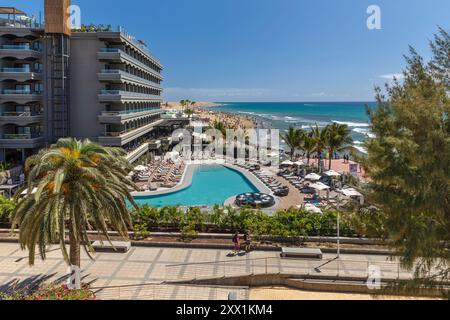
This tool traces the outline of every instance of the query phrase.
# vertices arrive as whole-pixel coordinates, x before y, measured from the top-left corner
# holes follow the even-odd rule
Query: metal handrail
[[[0,49],[7,50],[19,50],[30,51],[41,52],[43,51],[36,48],[34,48],[28,44],[12,44],[10,45],[0,45]]]
[[[43,136],[36,134],[4,134],[3,137],[3,139],[10,140],[25,140],[41,138]]]
[[[166,266],[166,281],[181,281],[211,278],[221,278],[226,277],[258,275],[281,274],[295,274],[303,276],[322,275],[337,277],[352,277],[367,278],[370,274],[369,267],[373,265],[379,267],[384,278],[397,280],[403,278],[411,279],[413,275],[411,272],[402,268],[400,263],[392,261],[364,261],[354,260],[332,259],[325,263],[320,261],[306,260],[288,260],[275,257],[265,258],[236,260],[213,262],[207,262],[176,264]]]
[[[17,117],[25,117],[38,116],[42,115],[42,114],[34,112],[3,112],[2,116],[6,116],[6,117],[10,116]]]
[[[0,72],[9,73],[41,73],[41,71],[39,70],[33,70],[29,68],[11,68],[5,67],[0,69]]]
[[[24,90],[6,89],[5,89],[1,91],[3,92],[1,93],[6,94],[14,94],[29,95],[38,94],[42,94],[42,92],[38,91]]]

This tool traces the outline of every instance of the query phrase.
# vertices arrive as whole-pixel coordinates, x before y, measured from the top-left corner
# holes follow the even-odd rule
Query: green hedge
[[[186,212],[176,207],[154,208],[145,205],[132,214],[134,225],[142,234],[156,230],[179,231],[189,237],[195,236],[199,232],[216,232],[220,233],[249,232],[255,236],[265,235],[276,237],[336,236],[337,232],[337,212],[327,211],[322,214],[317,214],[295,209],[278,211],[272,217],[262,212],[249,209],[241,209],[237,210],[231,207],[221,208],[217,206],[210,212],[204,212],[197,208],[189,208]],[[341,234],[350,236],[355,234],[344,220],[341,224]]]

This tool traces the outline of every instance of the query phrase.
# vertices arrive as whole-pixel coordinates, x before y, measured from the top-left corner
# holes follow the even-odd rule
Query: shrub
[[[11,294],[0,293],[0,300],[96,300],[95,294],[90,290],[88,285],[83,285],[81,290],[69,290],[67,286],[65,285],[60,286],[52,284],[41,287],[32,293],[22,292],[18,291]]]
[[[14,211],[16,205],[14,201],[7,199],[2,196],[0,196],[0,224],[5,224],[10,222],[11,213]]]

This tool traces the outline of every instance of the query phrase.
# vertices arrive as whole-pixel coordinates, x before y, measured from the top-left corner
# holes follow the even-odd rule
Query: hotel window
[[[19,84],[15,86],[15,90],[18,91],[25,93],[31,93],[31,86],[28,84]]]

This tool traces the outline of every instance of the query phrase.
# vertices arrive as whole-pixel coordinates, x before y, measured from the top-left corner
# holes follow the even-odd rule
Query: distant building
[[[0,161],[23,162],[30,155],[64,137],[88,138],[107,146],[121,147],[129,153],[129,158],[132,162],[148,152],[151,140],[159,138],[158,124],[167,129],[167,120],[162,120],[161,98],[163,78],[161,74],[163,67],[159,60],[152,56],[142,41],[135,40],[120,27],[115,32],[109,27],[86,27],[81,30],[70,30],[67,26],[67,8],[71,2],[67,0],[45,0],[45,23],[38,22],[36,17],[30,18],[24,12],[14,8],[0,8]]]

